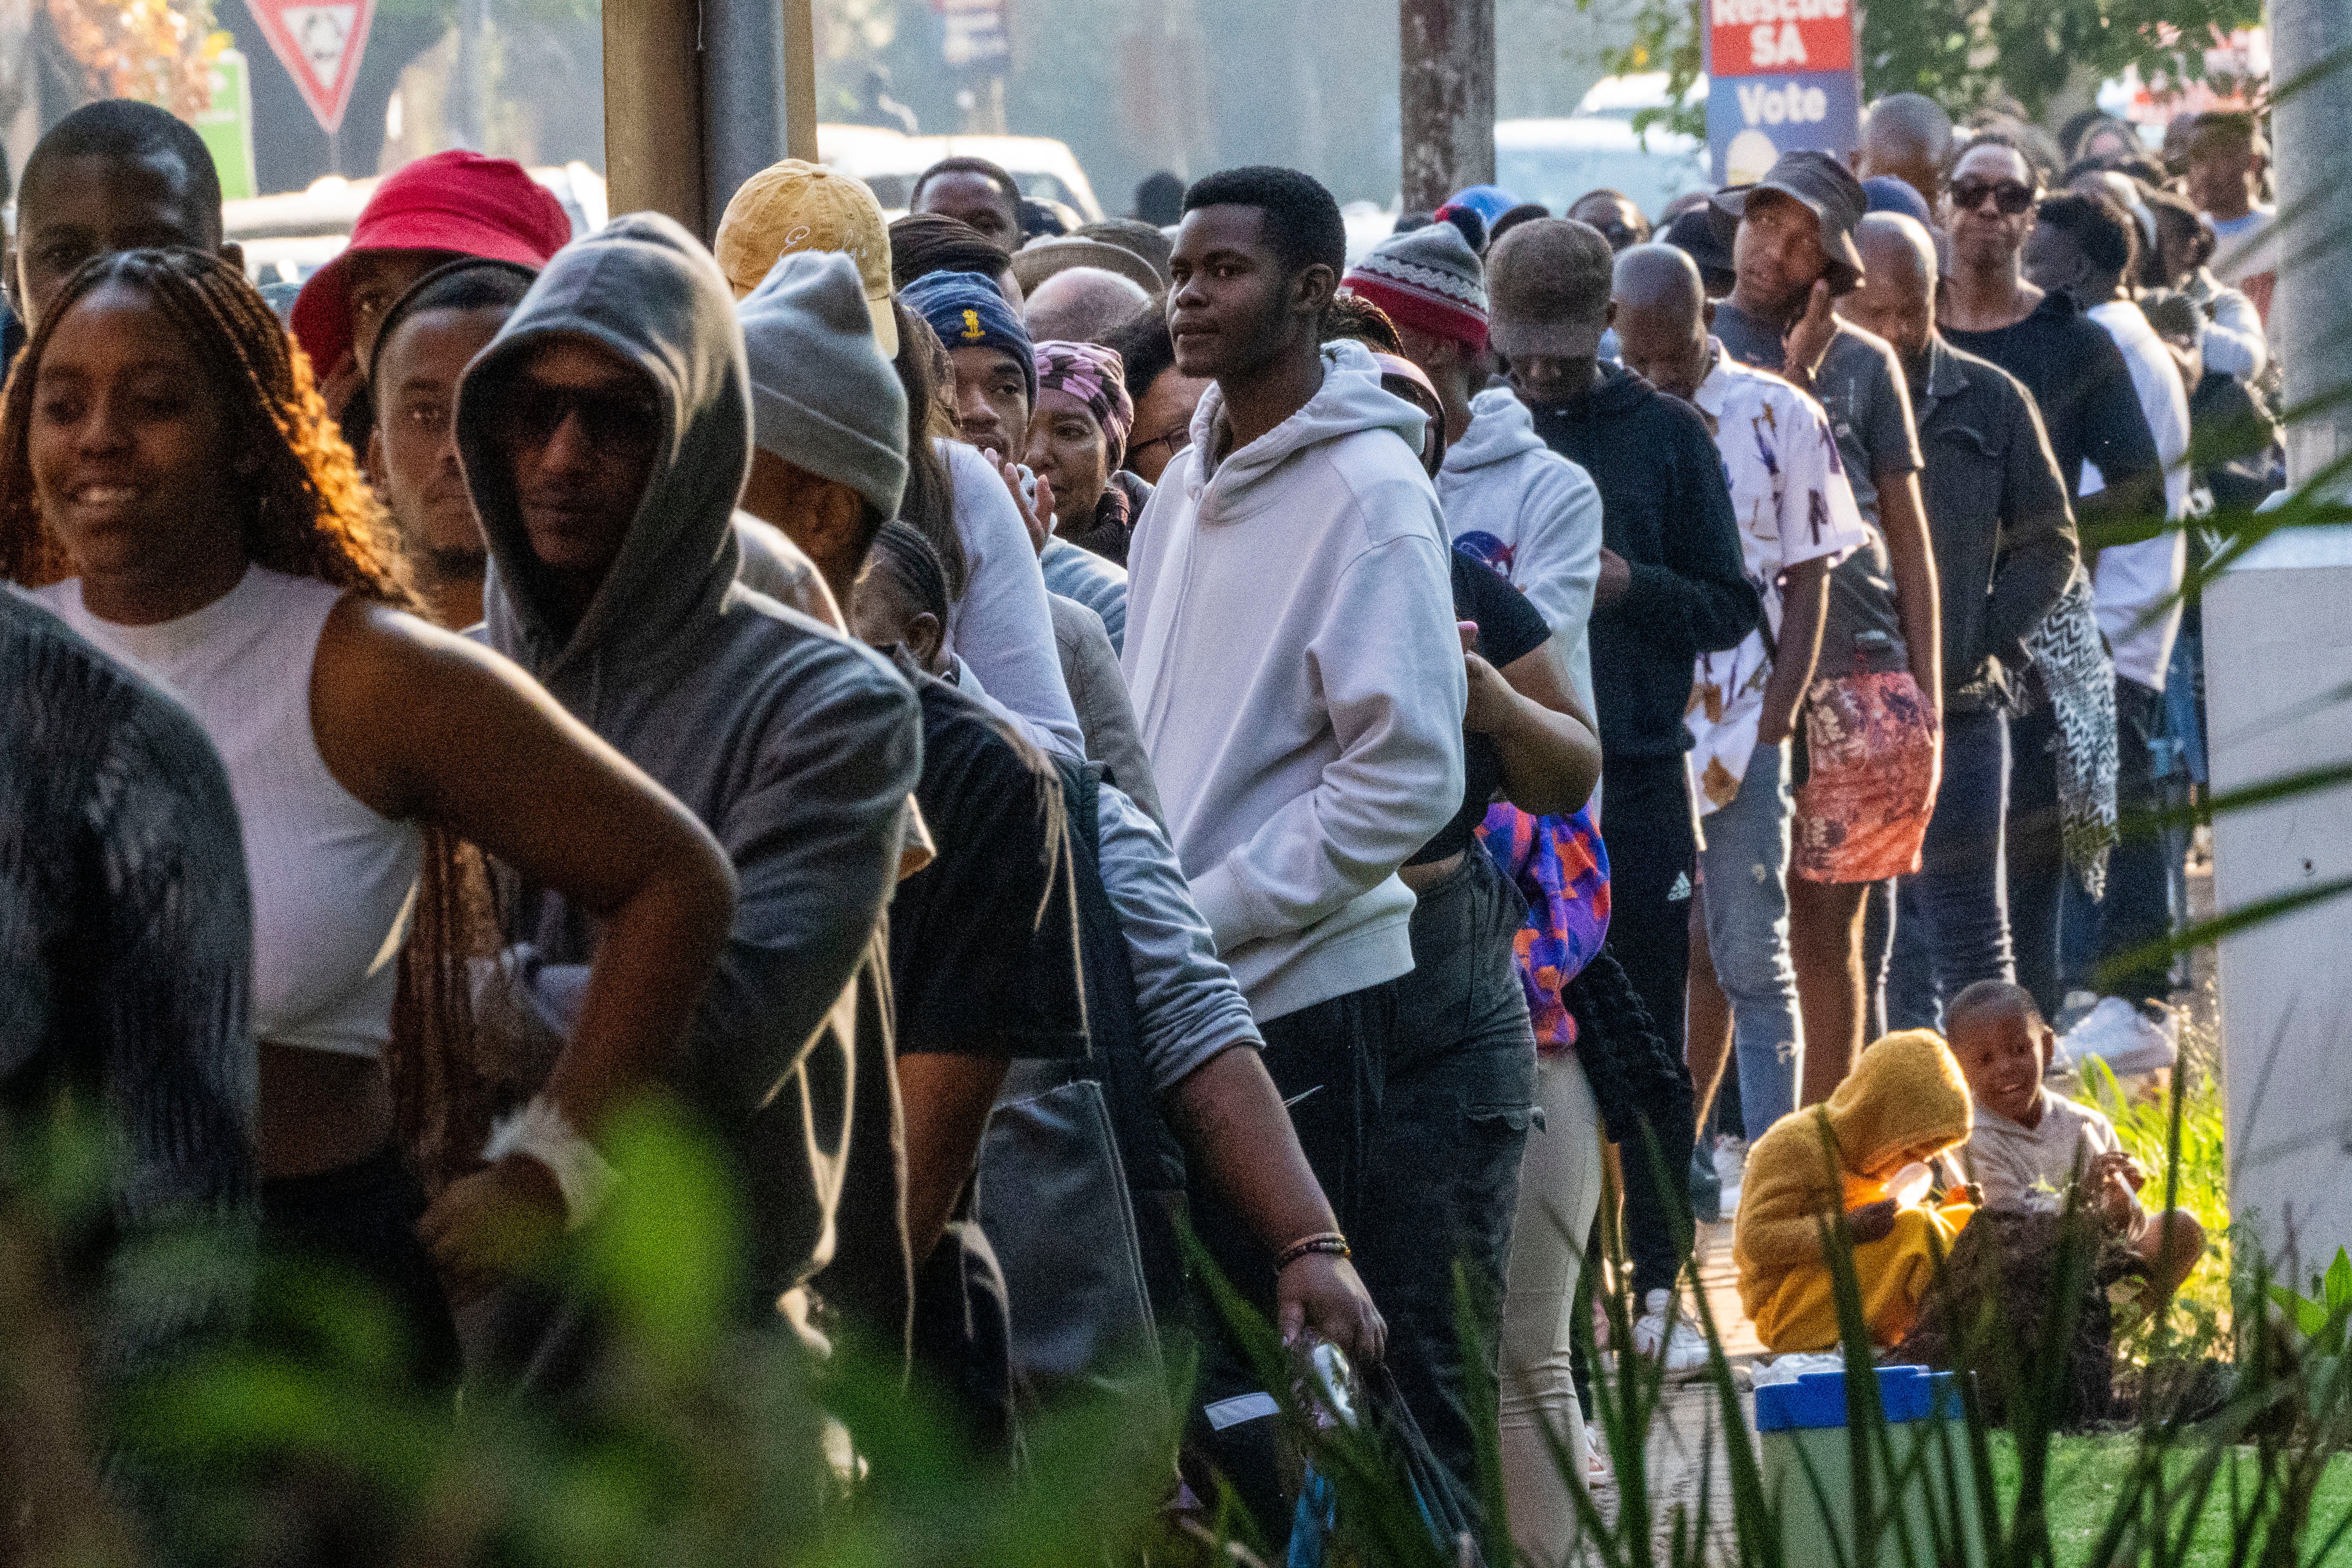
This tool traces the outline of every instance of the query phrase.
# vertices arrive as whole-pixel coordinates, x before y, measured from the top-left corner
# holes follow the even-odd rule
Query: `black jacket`
[[[1591,618],[1591,667],[1604,760],[1678,756],[1688,745],[1682,721],[1691,695],[1696,654],[1732,648],[1759,624],[1759,599],[1746,577],[1737,520],[1719,454],[1702,417],[1689,404],[1664,395],[1622,366],[1605,365],[1603,377],[1580,406],[1532,408],[1535,428],[1550,448],[1587,469],[1603,499],[1603,545],[1630,563],[1632,583],[1624,597]]]
[[[1925,466],[1922,483],[1939,585],[1946,705],[1967,710],[2001,705],[2008,695],[2008,674],[2024,669],[2024,641],[2055,603],[2079,562],[2078,538],[2058,466],[2032,399],[2018,381],[1988,361],[1952,348],[1938,337],[1931,340],[1926,379],[1910,386]]]

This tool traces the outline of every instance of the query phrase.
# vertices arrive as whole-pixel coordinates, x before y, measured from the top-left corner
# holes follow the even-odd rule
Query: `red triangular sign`
[[[322,129],[331,136],[338,131],[352,93],[372,22],[375,0],[245,0],[274,54],[292,78]]]

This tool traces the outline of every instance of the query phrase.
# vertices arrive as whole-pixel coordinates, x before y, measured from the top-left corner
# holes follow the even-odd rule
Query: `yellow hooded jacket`
[[[1823,1247],[1823,1223],[1836,1213],[1885,1197],[1885,1181],[1907,1164],[1927,1160],[1969,1138],[1973,1109],[1959,1065],[1939,1038],[1928,1030],[1889,1034],[1869,1047],[1826,1103],[1797,1112],[1776,1122],[1749,1150],[1735,1229],[1734,1257],[1742,1304],[1767,1346],[1778,1352],[1823,1350],[1838,1343],[1834,1304]],[[1893,1235],[1855,1248],[1855,1264],[1874,1340],[1891,1344],[1907,1329],[1932,1270],[1934,1245],[1948,1248],[1969,1213],[1968,1209],[1904,1209]]]

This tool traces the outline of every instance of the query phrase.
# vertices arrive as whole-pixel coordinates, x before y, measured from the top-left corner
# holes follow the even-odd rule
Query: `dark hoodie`
[[[635,214],[560,252],[464,380],[457,438],[489,544],[487,635],[573,714],[679,799],[724,844],[740,883],[731,936],[671,1081],[732,1157],[753,1230],[747,1311],[763,1312],[832,1258],[856,1074],[887,1061],[886,945],[877,929],[896,864],[902,815],[919,772],[919,715],[912,691],[881,657],[736,582],[740,553],[730,518],[748,467],[751,442],[745,354],[730,287],[708,252],[668,218]],[[664,426],[652,476],[616,561],[574,631],[562,632],[490,432],[490,414],[532,345],[565,332],[591,339],[644,371],[656,391]],[[544,1016],[572,1019],[595,936],[590,915],[545,888],[523,887],[508,918]],[[876,1278],[904,1270],[904,1237],[844,1237],[843,1250],[871,1249]]]
[[[1687,745],[1682,720],[1691,695],[1696,654],[1732,648],[1760,623],[1758,595],[1746,578],[1737,521],[1719,454],[1703,419],[1689,404],[1657,392],[1644,379],[1612,363],[1580,408],[1531,406],[1536,431],[1551,449],[1586,469],[1602,497],[1602,545],[1629,562],[1632,583],[1622,600],[1592,613],[1590,634],[1592,679],[1604,759],[1677,758]]]

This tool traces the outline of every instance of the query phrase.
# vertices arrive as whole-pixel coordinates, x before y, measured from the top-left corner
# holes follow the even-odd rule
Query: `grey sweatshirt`
[[[913,693],[881,657],[737,582],[740,547],[730,519],[751,450],[747,370],[730,289],[708,252],[668,218],[635,214],[560,252],[467,375],[460,391],[457,435],[492,555],[486,601],[488,640],[535,676],[567,709],[673,793],[713,831],[731,858],[740,888],[734,929],[674,1074],[675,1085],[733,1155],[753,1227],[752,1306],[766,1308],[828,1260],[849,1128],[849,1085],[887,1051],[878,1007],[857,1007],[852,982],[863,964],[887,966],[877,928],[891,883],[903,812],[919,770],[919,722]],[[530,349],[555,333],[584,335],[641,369],[657,391],[664,427],[654,473],[617,559],[576,628],[562,633],[491,434],[491,413]],[[546,889],[524,888],[510,915],[509,938],[529,944],[539,998],[557,1020],[571,1017],[594,936],[588,915]]]
[[[1099,875],[1118,918],[1135,988],[1139,1051],[1154,1094],[1164,1095],[1227,1048],[1264,1046],[1252,1012],[1231,972],[1218,956],[1210,928],[1199,911],[1163,826],[1118,788],[1105,780],[1096,791]],[[1013,723],[1012,712],[988,694],[968,666],[959,660],[950,666],[949,682],[985,704],[1002,718]]]
[[[1135,716],[1117,656],[1100,618],[1091,609],[1056,593],[1048,596],[1063,675],[1079,719],[1088,761],[1102,764],[1113,783],[1136,801],[1154,821],[1164,821],[1150,764],[1138,735]]]

